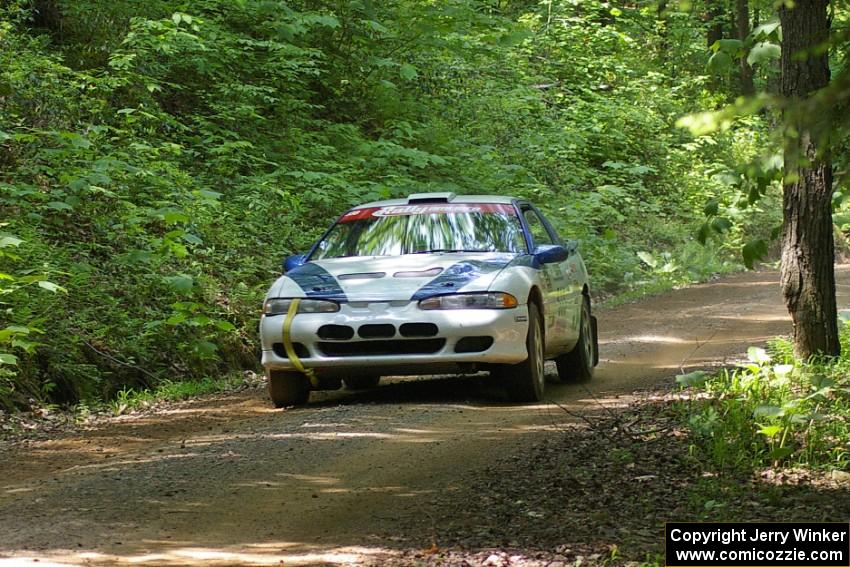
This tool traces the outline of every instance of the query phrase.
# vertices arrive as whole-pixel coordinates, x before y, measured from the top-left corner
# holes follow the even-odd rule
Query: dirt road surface
[[[466,492],[464,478],[544,435],[554,435],[573,419],[553,403],[520,406],[505,404],[501,393],[482,377],[433,379],[391,379],[377,390],[366,392],[339,391],[315,395],[309,407],[276,411],[260,390],[188,402],[151,415],[124,417],[51,440],[0,446],[0,565],[275,565],[352,564],[392,557],[393,549],[443,546],[447,519],[481,494]],[[575,412],[627,402],[634,391],[668,382],[681,371],[718,366],[740,358],[749,346],[790,331],[790,323],[781,300],[776,272],[740,274],[598,312],[602,359],[595,378],[589,385],[549,385],[546,396]],[[840,306],[846,304],[849,268],[839,269]]]

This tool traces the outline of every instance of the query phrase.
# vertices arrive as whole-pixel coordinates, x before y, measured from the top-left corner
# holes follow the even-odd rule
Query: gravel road
[[[574,419],[551,400],[575,414],[628,403],[636,392],[670,381],[678,372],[721,365],[740,357],[749,346],[791,330],[774,272],[739,274],[598,312],[602,361],[590,384],[548,386],[549,403],[510,406],[485,377],[425,379],[391,379],[374,392],[337,391],[315,395],[309,407],[275,411],[261,389],[174,405],[148,415],[118,418],[48,440],[0,445],[0,565],[134,564],[149,565],[315,565],[392,561],[396,549],[428,549],[459,537],[449,530],[487,528],[481,525],[453,526],[451,518],[481,499],[481,477],[495,463],[515,459],[514,475],[523,475],[529,464],[523,461],[523,447],[574,425]],[[840,290],[846,289],[849,270],[839,269]]]

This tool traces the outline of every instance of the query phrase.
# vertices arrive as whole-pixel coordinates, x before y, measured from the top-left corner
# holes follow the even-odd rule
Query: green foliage
[[[731,184],[725,175],[755,155],[767,128],[758,116],[736,121],[723,131],[694,137],[674,125],[683,114],[714,110],[725,98],[706,75],[702,24],[688,13],[672,12],[661,21],[651,7],[613,7],[601,2],[535,4],[512,3],[501,11],[463,0],[428,2],[389,1],[377,10],[372,2],[289,2],[202,0],[53,0],[51,18],[36,13],[26,0],[0,6],[0,208],[9,234],[24,241],[1,269],[17,279],[1,281],[8,323],[2,350],[0,373],[0,407],[24,405],[31,399],[61,402],[114,397],[118,392],[155,387],[164,380],[192,380],[258,364],[256,325],[262,295],[286,255],[305,250],[335,216],[354,203],[430,190],[518,195],[542,204],[563,235],[579,239],[597,291],[613,292],[676,285],[737,268],[741,246],[774,224],[753,205],[744,211],[737,196],[747,183]],[[705,202],[717,202],[704,248],[696,240]]]
[[[38,321],[32,321],[24,309],[16,309],[16,300],[27,295],[33,287],[53,293],[66,292],[64,288],[47,280],[45,275],[37,273],[33,270],[15,270],[15,264],[21,259],[16,250],[25,242],[19,238],[6,234],[0,233],[0,289],[0,307],[4,310],[8,324],[0,330],[0,406],[10,406],[27,394],[36,395],[42,393],[49,393],[49,385],[42,385],[42,392],[21,392],[17,377],[18,354],[33,354],[39,345],[37,336],[43,334]]]
[[[750,347],[748,354],[748,362],[731,371],[725,371],[713,376],[698,372],[677,377],[677,382],[683,387],[707,394],[707,398],[699,395],[681,402],[678,409],[690,427],[698,454],[722,468],[744,468],[764,466],[795,465],[850,469],[850,448],[846,442],[850,434],[848,419],[850,412],[850,355],[844,354],[836,362],[813,360],[805,364],[794,360],[790,341],[778,340],[771,343],[770,354],[762,348]],[[843,347],[850,343],[850,329],[845,325],[842,335]]]
[[[194,380],[185,380],[177,381],[168,379],[164,380],[154,389],[145,389],[123,388],[116,393],[107,405],[109,411],[114,415],[120,415],[137,410],[147,409],[157,403],[178,401],[196,397],[201,395],[231,391],[242,383],[242,379],[236,375],[225,375],[217,378],[205,377]],[[80,405],[87,414],[91,409],[84,405]]]
[[[766,62],[779,59],[780,55],[780,46],[770,42],[759,42],[752,47],[747,57],[747,62],[751,65],[763,64]]]

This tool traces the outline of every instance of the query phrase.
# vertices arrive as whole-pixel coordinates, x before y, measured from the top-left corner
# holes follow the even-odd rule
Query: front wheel
[[[542,399],[545,387],[543,322],[539,309],[536,304],[530,303],[528,307],[528,317],[529,327],[526,342],[528,357],[524,362],[518,364],[501,366],[497,371],[504,381],[509,397],[515,402],[536,402]]]
[[[579,339],[573,350],[568,353],[561,355],[555,359],[559,378],[563,382],[588,381],[593,377],[594,368],[598,361],[598,343],[595,317],[591,316],[590,301],[588,297],[584,295],[582,307]]]
[[[276,370],[267,370],[268,386],[268,392],[272,402],[276,408],[282,408],[288,406],[293,406],[306,404],[309,398],[310,390],[310,383],[307,377],[300,372],[296,372]]]

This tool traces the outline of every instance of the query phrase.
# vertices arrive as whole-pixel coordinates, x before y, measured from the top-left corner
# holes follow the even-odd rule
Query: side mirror
[[[290,271],[304,264],[306,260],[306,255],[294,255],[286,258],[283,263],[283,272],[285,273]]]
[[[560,245],[539,245],[534,251],[534,256],[540,264],[544,264],[560,262],[566,260],[569,255],[568,249]]]

